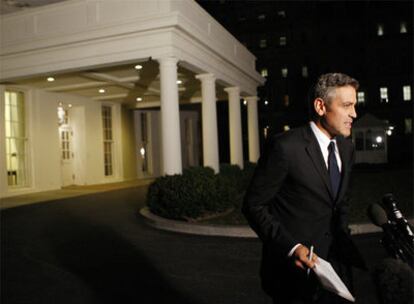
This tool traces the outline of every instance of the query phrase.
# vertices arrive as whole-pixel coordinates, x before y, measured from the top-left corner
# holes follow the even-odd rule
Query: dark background
[[[283,131],[284,126],[295,127],[308,121],[307,103],[311,86],[319,75],[328,72],[343,72],[357,79],[360,83],[360,91],[365,92],[365,102],[358,104],[358,117],[370,113],[394,127],[393,133],[388,139],[388,162],[392,164],[412,164],[412,132],[413,100],[403,100],[403,86],[410,85],[413,91],[413,1],[230,1],[226,0],[214,1],[196,1],[242,43],[257,57],[256,68],[259,73],[267,68],[266,84],[258,89],[259,100],[259,124],[262,148],[264,140],[264,128],[268,125],[270,133],[278,133]],[[220,146],[220,162],[229,162],[227,103],[218,103]],[[244,154],[247,160],[248,150],[247,129],[243,128]],[[388,102],[380,98],[380,87],[388,87]],[[243,126],[246,126],[247,108],[242,106]],[[282,69],[287,69],[286,78],[282,74]],[[303,74],[303,68],[307,69],[307,74]]]

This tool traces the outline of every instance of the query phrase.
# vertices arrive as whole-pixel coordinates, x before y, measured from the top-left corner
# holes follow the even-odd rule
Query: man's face
[[[335,89],[331,94],[331,99],[329,103],[324,102],[322,115],[321,119],[321,123],[327,134],[331,138],[337,135],[341,135],[347,138],[351,133],[352,123],[356,116],[356,90],[351,86],[343,86]]]

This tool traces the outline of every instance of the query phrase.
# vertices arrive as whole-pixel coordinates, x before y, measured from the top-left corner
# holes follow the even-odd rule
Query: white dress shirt
[[[312,121],[311,120],[310,125],[310,126],[318,142],[327,168],[328,168],[328,159],[329,153],[328,146],[332,140],[335,144],[335,153],[336,159],[338,164],[339,172],[341,172],[342,164],[340,157],[339,152],[335,138],[331,139],[318,128],[316,124]]]

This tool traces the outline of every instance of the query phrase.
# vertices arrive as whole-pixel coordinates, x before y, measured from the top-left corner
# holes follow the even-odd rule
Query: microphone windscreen
[[[380,227],[388,222],[388,218],[386,213],[384,209],[382,207],[375,203],[373,203],[368,207],[367,212],[368,217],[369,217],[373,224]]]

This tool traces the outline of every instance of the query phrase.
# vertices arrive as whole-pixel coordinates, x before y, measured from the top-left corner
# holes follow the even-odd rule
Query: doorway
[[[61,161],[62,187],[73,185],[75,183],[74,164],[73,139],[74,134],[72,128],[70,124],[70,119],[69,115],[70,111],[70,107],[64,107],[61,103],[58,107],[59,131]]]

